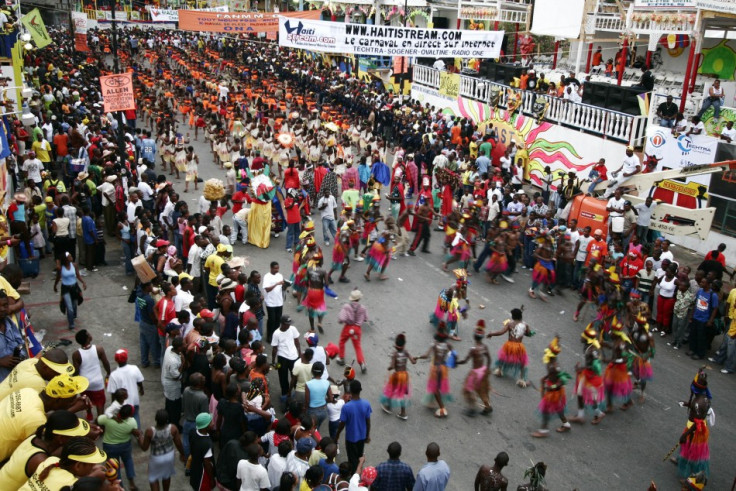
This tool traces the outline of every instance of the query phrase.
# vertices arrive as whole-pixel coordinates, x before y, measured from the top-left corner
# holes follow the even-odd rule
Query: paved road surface
[[[452,343],[462,357],[472,344],[472,331],[477,319],[484,318],[490,331],[498,328],[513,308],[525,304],[525,319],[538,334],[525,340],[530,359],[529,375],[535,386],[521,390],[510,380],[493,377],[492,416],[471,418],[462,415],[461,384],[468,370],[467,365],[451,371],[451,387],[457,401],[449,405],[449,418],[438,420],[421,404],[429,363],[423,360],[410,368],[414,392],[407,422],[381,412],[378,401],[386,377],[394,336],[404,330],[408,335],[408,351],[414,355],[424,353],[432,341],[433,329],[427,321],[440,289],[452,285],[455,276],[441,271],[441,234],[433,232],[429,254],[405,257],[391,263],[387,281],[364,282],[365,263],[355,264],[348,274],[352,284],[334,284],[340,299],[329,299],[322,344],[338,341],[337,312],[354,286],[360,286],[372,322],[364,330],[363,345],[368,360],[369,372],[359,377],[364,387],[364,396],[373,403],[372,442],[366,448],[368,465],[376,465],[387,458],[386,449],[391,440],[399,440],[404,448],[402,458],[417,472],[424,463],[424,449],[431,440],[441,445],[441,455],[453,471],[448,490],[471,490],[479,465],[491,463],[497,451],[507,451],[511,461],[505,473],[513,487],[523,482],[523,472],[534,460],[547,462],[549,489],[612,490],[646,489],[651,479],[663,490],[678,489],[676,467],[661,460],[678,439],[686,420],[686,413],[676,402],[688,398],[689,385],[699,364],[659,342],[654,363],[655,380],[649,384],[647,402],[624,412],[615,411],[598,426],[574,426],[572,432],[562,435],[552,432],[550,438],[540,441],[529,436],[539,426],[535,412],[539,397],[536,388],[545,370],[541,360],[544,349],[555,334],[561,335],[563,351],[559,358],[561,366],[570,373],[581,358],[579,335],[584,325],[571,320],[577,298],[570,292],[546,304],[526,297],[531,275],[522,269],[515,277],[516,284],[489,285],[481,276],[472,276],[469,294],[472,305],[468,319],[460,321],[461,342]],[[139,363],[138,334],[131,305],[126,302],[133,281],[123,275],[118,244],[109,237],[107,259],[110,265],[87,277],[86,300],[80,309],[78,328],[88,328],[111,356],[115,349],[125,346],[131,350],[131,363]],[[735,379],[709,369],[710,383],[718,423],[711,432],[711,480],[708,489],[729,490],[734,477],[732,454],[736,434],[729,408],[736,402],[733,391]],[[67,330],[53,290],[52,264],[47,258],[42,265],[42,274],[32,282],[32,294],[26,297],[36,328],[47,328],[49,338],[73,337]],[[236,254],[249,256],[251,267],[267,273],[269,261],[278,260],[286,272],[290,271],[291,258],[284,250],[285,236],[273,239],[268,250],[237,244]],[[149,367],[144,370],[146,392],[140,403],[144,428],[151,425],[156,410],[163,407],[159,371]],[[225,176],[211,161],[202,141],[193,143],[202,160],[201,173],[204,178]],[[302,334],[309,328],[306,313],[295,313],[295,302],[290,296],[283,311],[291,315]],[[145,490],[147,475],[147,456],[136,450],[137,485]],[[175,484],[180,489],[189,489],[179,462]],[[494,337],[488,344],[494,357],[504,340]],[[194,207],[198,194],[181,194]],[[317,239],[322,246],[321,226],[317,223]],[[272,387],[278,387],[276,373],[272,373]],[[183,192],[183,180],[177,182],[177,189]],[[351,347],[346,358],[353,359]],[[332,249],[325,248],[328,259]]]

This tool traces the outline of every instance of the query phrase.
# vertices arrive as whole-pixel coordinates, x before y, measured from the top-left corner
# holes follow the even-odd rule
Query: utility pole
[[[112,33],[111,40],[111,48],[113,60],[113,72],[116,74],[120,73],[118,53],[117,25],[116,16],[116,6],[117,0],[112,0],[111,9],[111,13],[112,17],[111,22]],[[126,144],[124,134],[124,127],[122,115],[120,111],[113,113],[118,124],[118,128],[116,132],[119,162],[123,168],[127,159]]]

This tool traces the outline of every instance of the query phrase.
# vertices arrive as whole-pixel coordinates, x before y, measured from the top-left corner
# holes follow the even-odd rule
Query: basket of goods
[[[225,195],[225,189],[223,183],[220,179],[213,179],[206,180],[204,187],[203,194],[206,200],[213,201],[221,200]]]

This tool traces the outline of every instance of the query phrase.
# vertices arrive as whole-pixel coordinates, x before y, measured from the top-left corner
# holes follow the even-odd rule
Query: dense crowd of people
[[[177,32],[122,30],[121,64],[134,75],[138,109],[116,114],[104,112],[97,78],[109,72],[108,33],[91,31],[89,57],[73,50],[66,34],[54,33],[57,49],[26,53],[26,76],[37,92],[27,104],[37,123],[8,118],[9,166],[16,191],[7,213],[9,232],[2,238],[24,265],[53,253],[59,304],[77,344],[71,357],[58,347],[43,349],[36,341],[19,292],[21,268],[7,264],[0,277],[0,316],[5,320],[0,348],[0,460],[7,459],[0,472],[17,489],[81,490],[118,489],[123,473],[129,489],[137,489],[133,447],[149,452],[148,481],[152,490],[169,489],[179,454],[194,490],[446,489],[451,474],[436,442],[426,447],[427,464],[417,473],[400,460],[402,448],[397,440],[387,445],[388,460],[374,467],[365,464],[364,445],[371,440],[372,402],[361,397],[363,388],[356,372],[370,369],[362,348],[362,328],[370,319],[359,288],[351,288],[337,318],[342,330],[330,343],[323,327],[327,297],[339,297],[331,285],[350,282],[348,271],[358,266],[364,281],[387,280],[392,260],[429,252],[431,236],[439,234],[444,257],[437,265],[453,273],[453,282],[441,290],[430,320],[435,327],[433,344],[420,356],[410,355],[405,334],[397,334],[380,406],[384,412],[408,420],[411,395],[410,363],[429,359],[425,403],[437,405],[435,417],[448,418],[449,367],[472,364],[461,390],[470,416],[491,414],[490,376],[512,377],[521,388],[530,384],[524,338],[536,334],[516,307],[498,331],[487,332],[481,319],[472,332],[473,344],[464,357],[449,342],[460,340],[459,320],[468,316],[468,276],[483,275],[491,285],[518,281],[518,268],[532,272],[527,296],[545,301],[568,290],[581,294],[571,321],[580,322],[585,356],[571,377],[557,363],[562,348],[556,338],[545,351],[537,438],[549,437],[549,420],[558,416],[562,433],[591,416],[595,425],[617,407],[626,411],[652,378],[656,336],[674,350],[687,347],[693,359],[723,363],[723,375],[736,372],[736,324],[731,328],[736,292],[725,289],[725,244],[709,254],[695,272],[677,263],[667,240],[648,228],[656,200],[633,206],[623,195],[627,178],[645,170],[631,147],[609,180],[605,162],[596,163],[587,183],[573,172],[557,177],[547,168],[541,191],[524,186],[525,149],[499,143],[494,129],[405,100],[298,52],[251,40]],[[106,241],[119,241],[125,272],[134,284],[129,296],[139,329],[140,368],[128,361],[132,347],[117,349],[110,360],[97,334],[74,325],[87,287],[106,263]],[[702,369],[691,385],[688,422],[675,460],[681,480],[705,480],[709,474],[708,431],[711,395]],[[572,198],[585,191],[604,195],[612,221],[592,230],[566,218]],[[145,367],[159,369],[164,398],[151,427],[141,428],[140,411]],[[476,476],[475,490],[506,489],[509,456],[503,451]],[[281,233],[288,261],[271,260],[265,275],[252,268],[241,247],[270,248]],[[283,304],[293,294],[310,327],[300,331]],[[544,489],[545,464],[537,463],[527,473],[532,481],[519,489]],[[506,337],[493,365],[485,338]],[[566,382],[578,405],[574,417],[566,416]],[[179,195],[201,190],[195,209]],[[206,166],[224,178],[203,180],[199,169]],[[353,345],[357,364],[349,362],[347,342]],[[207,150],[198,156],[194,143],[203,141]],[[722,345],[713,352],[713,340],[724,333]]]

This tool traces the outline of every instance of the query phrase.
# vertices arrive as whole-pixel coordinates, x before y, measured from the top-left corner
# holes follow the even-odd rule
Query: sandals
[[[435,417],[440,418],[447,417],[448,413],[446,409],[444,408],[439,408],[435,411],[434,415]]]

